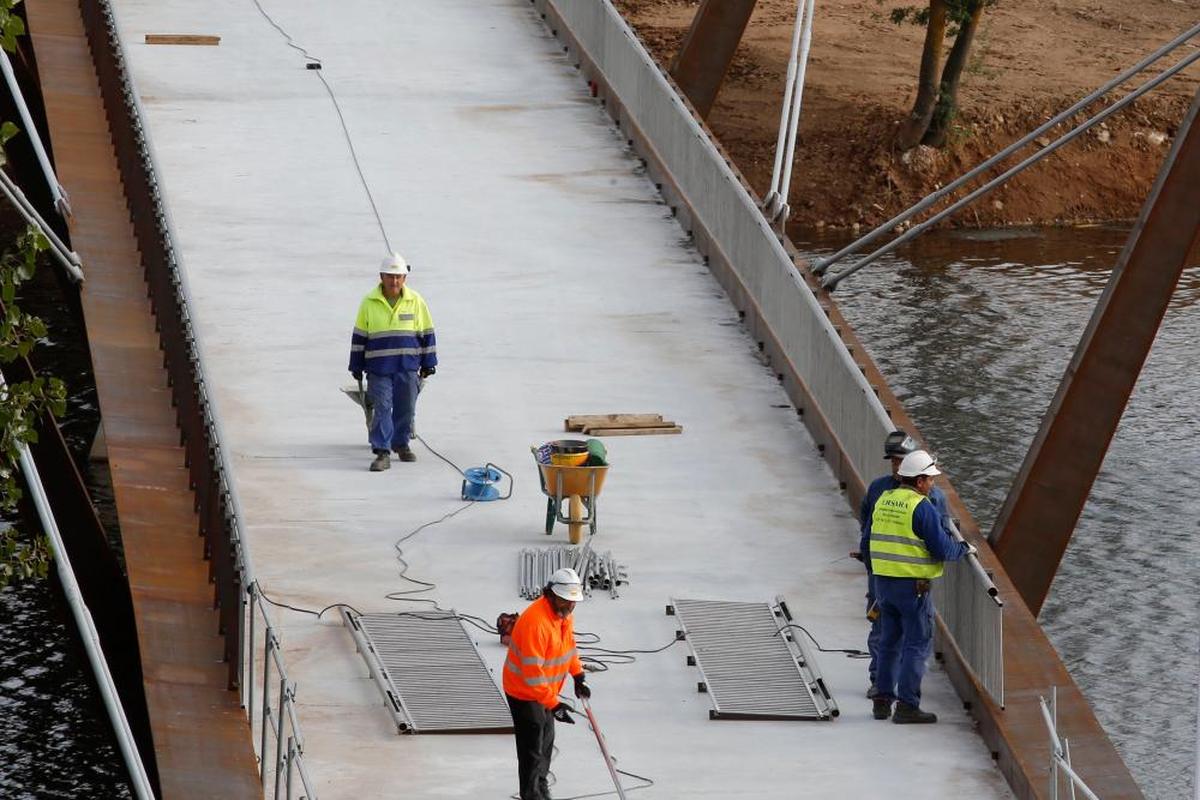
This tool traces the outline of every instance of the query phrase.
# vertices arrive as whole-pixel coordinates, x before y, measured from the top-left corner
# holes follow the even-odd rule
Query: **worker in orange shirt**
[[[559,699],[559,692],[568,674],[573,677],[575,696],[583,700],[592,695],[585,682],[583,667],[577,653],[571,616],[577,602],[583,599],[582,582],[574,569],[564,568],[553,573],[542,595],[522,612],[513,627],[503,674],[503,686],[513,719],[517,753],[521,800],[550,800],[548,777],[555,736],[555,720],[573,725],[573,707]]]

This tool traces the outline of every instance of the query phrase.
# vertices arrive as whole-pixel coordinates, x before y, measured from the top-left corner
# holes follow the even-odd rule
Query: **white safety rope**
[[[806,69],[811,43],[815,0],[798,0],[792,43],[787,69],[784,94],[771,183],[763,204],[764,211],[771,220],[783,224],[791,213],[787,203],[794,160],[796,138],[801,108]]]

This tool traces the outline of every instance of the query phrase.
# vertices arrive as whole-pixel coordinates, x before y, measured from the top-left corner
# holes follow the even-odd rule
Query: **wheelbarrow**
[[[597,527],[597,499],[603,487],[609,466],[566,466],[543,462],[539,457],[538,448],[531,448],[538,467],[542,492],[548,497],[545,532],[551,536],[556,520],[568,526],[569,540],[573,545],[582,542],[584,525],[588,526],[590,534],[595,534]],[[563,508],[564,499],[568,502],[565,515]]]

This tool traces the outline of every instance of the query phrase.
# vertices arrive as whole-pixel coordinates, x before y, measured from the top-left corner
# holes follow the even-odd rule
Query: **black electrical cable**
[[[265,20],[284,38],[286,45],[302,54],[307,61],[306,69],[315,72],[323,85],[332,103],[341,125],[350,156],[374,215],[387,251],[391,253],[392,249],[382,218],[370,189],[351,137],[346,120],[336,96],[323,74],[321,60],[312,55],[303,47],[295,43],[293,39],[266,11],[258,0],[251,0]]]
[[[398,591],[385,595],[385,599],[392,600],[408,600],[418,602],[430,602],[437,608],[436,600],[409,598],[408,595],[424,594],[436,589],[436,583],[415,579],[406,574],[410,566],[409,562],[404,558],[401,545],[425,529],[441,523],[455,516],[475,504],[475,500],[465,501],[463,505],[435,520],[422,524],[396,541],[393,546],[396,552],[396,558],[400,565],[398,577],[422,588]]]
[[[870,658],[870,652],[852,648],[824,648],[808,630],[799,624],[791,623],[780,628],[775,635],[777,635],[788,629],[793,628],[801,630],[813,643],[816,647],[818,651],[828,653],[840,653],[845,654],[848,658],[859,659]]]
[[[347,608],[360,615],[363,613],[351,605],[346,603],[335,603],[327,606],[318,611],[310,609],[299,607],[273,600],[259,585],[257,589],[257,593],[263,600],[269,604],[277,607],[315,616],[319,619],[326,612],[334,608],[342,607]]]
[[[461,475],[465,477],[465,471],[459,467],[454,463],[437,451],[431,446],[419,435],[414,433],[413,436],[428,450],[435,456],[449,465]]]
[[[498,634],[498,630],[481,618],[472,615],[444,609],[437,608],[424,611],[405,611],[393,612],[393,616],[404,617],[409,617],[420,620],[431,621],[437,621],[451,618],[465,622],[480,630],[490,634]]]
[[[617,759],[612,756],[612,761],[615,771],[621,775],[642,781],[640,785],[629,787],[622,786],[623,791],[628,792],[648,788],[656,784],[652,779],[616,767]],[[581,800],[612,795],[616,795],[618,791],[614,790],[561,797],[557,800]],[[585,715],[571,707],[570,712],[584,719],[587,723],[589,730],[594,732],[594,729]],[[557,777],[551,769],[547,774],[548,785],[554,787],[557,783]],[[552,759],[557,756],[559,749],[557,745],[553,745],[552,752]],[[521,800],[517,794],[510,795],[510,800]]]
[[[580,654],[580,660],[584,666],[585,670],[592,672],[605,672],[612,666],[633,664],[637,660],[636,656],[663,652],[683,640],[675,639],[660,648],[652,649],[626,649],[622,650],[598,647],[594,644],[600,640],[597,634],[586,632],[578,632],[576,636],[576,644]],[[579,640],[581,636],[595,638],[590,640],[591,644],[580,645]]]

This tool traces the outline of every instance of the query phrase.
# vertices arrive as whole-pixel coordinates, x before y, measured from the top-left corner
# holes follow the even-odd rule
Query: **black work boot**
[[[415,462],[416,458],[415,454],[407,444],[394,449],[401,462]]]
[[[370,465],[369,470],[373,472],[380,472],[390,468],[390,455],[387,451],[377,452],[375,459]]]
[[[539,779],[539,800],[553,800],[550,792],[548,778],[543,777]]]
[[[931,712],[922,711],[919,707],[912,706],[903,702],[897,702],[892,721],[897,724],[928,724],[937,722],[937,715]]]
[[[877,697],[873,698],[873,717],[877,720],[886,720],[891,716],[892,708],[892,701],[885,697]]]

